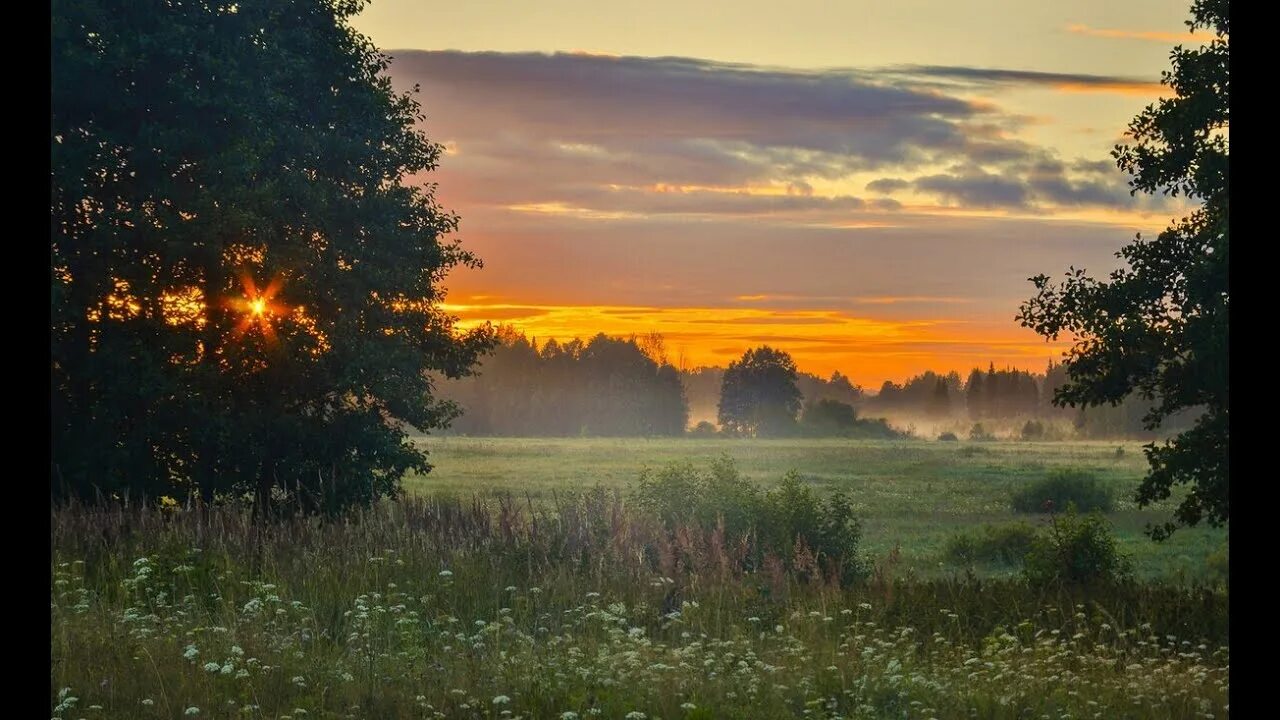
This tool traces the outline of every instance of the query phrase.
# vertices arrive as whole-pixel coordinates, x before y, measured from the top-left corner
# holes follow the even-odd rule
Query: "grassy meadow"
[[[1126,498],[1145,468],[1139,446],[1091,443],[484,439],[423,437],[437,468],[406,483],[407,497],[338,519],[296,518],[256,525],[246,507],[61,507],[51,510],[51,716],[57,718],[523,718],[647,720],[653,718],[1220,718],[1229,716],[1229,634],[1227,585],[1207,582],[1206,557],[1226,543],[1225,532],[1185,530],[1160,546],[1141,536],[1142,525],[1166,508],[1138,512]],[[747,477],[767,487],[792,468],[823,494],[843,487],[854,501],[874,568],[867,578],[847,585],[770,561],[754,568],[735,560],[736,544],[721,532],[683,528],[674,533],[636,509],[628,494],[643,467],[685,461],[704,466],[726,452]],[[1112,520],[1137,572],[1131,581],[1093,586],[1032,586],[1007,567],[957,568],[938,564],[948,536],[982,523],[1010,521],[1009,493],[1056,467],[1086,468],[1119,494]]]
[[[1147,467],[1140,442],[959,442],[814,439],[760,440],[711,439],[499,438],[427,437],[417,440],[429,450],[435,468],[427,475],[407,479],[405,489],[413,495],[449,494],[470,497],[507,492],[539,502],[553,502],[556,495],[598,486],[625,491],[634,487],[641,469],[686,461],[704,467],[721,454],[729,454],[743,474],[764,486],[775,483],[790,469],[822,491],[842,489],[849,493],[863,523],[868,551],[884,556],[897,547],[902,570],[928,576],[956,571],[938,564],[947,537],[977,525],[1021,519],[1040,522],[1035,516],[1014,514],[1009,505],[1012,491],[1056,468],[1077,468],[1093,473],[1115,494],[1116,509],[1108,514],[1123,552],[1130,556],[1139,577],[1201,579],[1211,572],[1205,560],[1225,547],[1226,531],[1207,528],[1182,529],[1166,542],[1154,543],[1142,533],[1147,523],[1168,519],[1177,498],[1139,511],[1131,498]],[[1009,568],[979,566],[978,571],[996,575],[1012,572]]]

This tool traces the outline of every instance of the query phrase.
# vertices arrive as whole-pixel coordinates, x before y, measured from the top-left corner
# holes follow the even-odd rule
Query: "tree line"
[[[577,339],[562,343],[553,339],[541,344],[509,328],[499,328],[499,344],[481,360],[477,375],[439,384],[440,396],[457,404],[464,412],[451,425],[452,432],[474,435],[573,436],[654,436],[683,434],[688,423],[688,404],[678,370],[667,362],[659,347],[642,339],[609,337],[601,333],[585,341]]]

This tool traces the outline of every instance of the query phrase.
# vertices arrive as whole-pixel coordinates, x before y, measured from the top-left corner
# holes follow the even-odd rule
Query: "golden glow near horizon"
[[[665,339],[669,363],[685,369],[714,365],[725,366],[749,348],[767,344],[791,352],[801,370],[825,376],[837,370],[869,389],[877,389],[885,379],[900,381],[925,370],[966,372],[974,367],[986,367],[988,362],[1040,370],[1065,347],[1064,343],[1046,344],[1041,338],[1012,324],[984,323],[949,319],[877,320],[830,310],[770,311],[746,308],[524,305],[471,303],[442,305],[442,309],[460,318],[458,328],[463,330],[490,322],[509,325],[542,344],[549,340],[564,342],[577,338],[585,341],[598,332],[624,337],[659,332]],[[892,299],[874,298],[882,304],[892,304]]]
[[[515,5],[488,0],[442,6],[407,0],[377,0],[353,24],[394,57],[389,73],[399,89],[420,85],[427,135],[447,148],[438,170],[415,180],[436,183],[439,202],[462,218],[460,237],[485,263],[483,271],[457,270],[447,279],[448,305],[464,329],[486,322],[509,324],[540,340],[663,333],[672,362],[687,367],[725,364],[761,343],[788,350],[802,370],[825,375],[837,369],[868,389],[930,369],[963,371],[990,363],[1039,370],[1064,350],[1014,322],[1019,303],[1034,293],[1026,278],[1080,267],[1101,276],[1117,267],[1114,252],[1135,234],[1157,232],[1190,208],[1180,200],[1133,196],[1110,154],[1136,113],[1170,91],[1158,83],[1172,45],[1206,43],[1208,34],[1188,32],[1186,3],[1155,0],[1054,4],[999,0],[976,6],[931,0],[824,2],[654,0],[641,6],[567,0]]]

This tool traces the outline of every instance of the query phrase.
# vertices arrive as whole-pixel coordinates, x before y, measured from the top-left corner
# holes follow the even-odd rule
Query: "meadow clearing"
[[[1011,519],[1009,492],[1056,466],[1087,468],[1121,493],[1135,484],[1144,466],[1137,444],[1025,443],[424,438],[437,468],[406,483],[407,498],[334,521],[295,518],[261,527],[243,509],[58,508],[51,516],[51,715],[58,718],[626,718],[1208,718],[1229,716],[1229,631],[1225,580],[1209,578],[1206,558],[1226,542],[1224,531],[1184,530],[1161,546],[1141,536],[1141,526],[1162,510],[1137,511],[1122,494],[1111,516],[1137,579],[1090,587],[1030,585],[1012,567],[938,565],[947,536],[978,523]],[[767,563],[754,569],[726,560],[734,545],[715,533],[667,532],[628,502],[640,468],[687,460],[702,466],[726,452],[747,477],[767,487],[792,467],[823,493],[843,486],[853,499],[875,569],[864,580],[842,585]]]
[[[825,492],[841,488],[849,493],[864,527],[866,548],[879,556],[898,548],[901,570],[931,576],[955,571],[938,563],[948,537],[975,526],[1025,519],[1033,523],[1042,522],[1037,516],[1015,514],[1010,507],[1010,493],[1054,469],[1082,469],[1095,475],[1115,495],[1115,510],[1107,514],[1123,552],[1130,556],[1139,577],[1201,579],[1216,571],[1206,559],[1224,549],[1227,531],[1203,527],[1183,529],[1161,544],[1142,534],[1146,524],[1168,518],[1179,497],[1139,510],[1131,497],[1147,467],[1141,443],[1109,441],[1037,442],[959,442],[820,439],[710,439],[508,438],[420,437],[436,466],[430,474],[406,480],[407,492],[424,496],[439,493],[484,497],[498,491],[531,496],[535,502],[554,502],[554,494],[596,487],[625,490],[634,487],[641,470],[686,461],[700,467],[727,453],[743,474],[765,487],[776,482],[789,470],[798,471],[804,481]],[[996,575],[1014,572],[1008,567],[977,567],[978,572]]]

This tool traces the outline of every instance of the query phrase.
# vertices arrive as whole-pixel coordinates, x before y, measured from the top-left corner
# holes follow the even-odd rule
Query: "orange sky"
[[[381,0],[356,25],[392,54],[391,77],[398,88],[420,87],[427,134],[444,147],[439,169],[421,179],[437,184],[437,199],[462,218],[459,237],[486,265],[450,276],[447,308],[469,325],[488,321],[513,324],[539,339],[662,333],[672,362],[689,367],[727,362],[764,343],[790,351],[801,369],[825,375],[838,369],[869,389],[929,369],[963,371],[992,362],[1038,370],[1063,350],[1018,326],[1013,317],[1032,289],[1027,277],[1082,267],[1099,276],[1116,267],[1114,252],[1137,232],[1157,232],[1187,209],[1173,200],[1129,195],[1126,178],[1109,157],[1130,119],[1162,91],[1158,83],[1171,43],[1200,41],[1185,31],[1182,4],[1085,2],[1064,6],[1009,2],[980,13],[920,0],[902,6],[855,2],[846,7],[800,0],[772,22],[768,4],[744,14],[740,4],[682,9],[699,32],[684,33],[660,13],[553,0],[500,25],[485,20],[485,1],[424,15],[422,5]],[[853,22],[863,33],[831,33]]]

